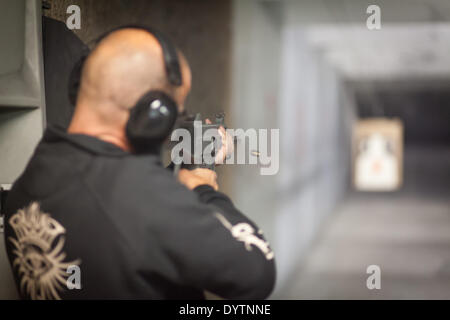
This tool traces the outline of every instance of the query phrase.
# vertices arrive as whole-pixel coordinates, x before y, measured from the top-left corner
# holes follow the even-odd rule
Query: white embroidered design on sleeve
[[[250,224],[246,223],[239,223],[233,226],[222,214],[216,213],[214,214],[219,220],[231,233],[235,239],[244,243],[247,250],[250,251],[252,250],[252,245],[260,249],[265,256],[268,261],[274,258],[274,254],[267,242],[255,235],[255,230]],[[262,234],[261,229],[257,233]]]

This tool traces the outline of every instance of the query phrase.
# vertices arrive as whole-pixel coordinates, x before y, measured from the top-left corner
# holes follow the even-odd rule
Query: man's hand
[[[234,151],[234,144],[233,137],[227,133],[224,127],[220,126],[218,130],[219,133],[221,137],[222,143],[222,145],[220,149],[217,153],[215,159],[215,164],[217,165],[224,164],[226,159],[232,155]],[[206,124],[210,124],[212,123],[210,119],[206,119],[205,122]]]
[[[178,176],[178,180],[188,188],[188,189],[192,190],[201,185],[208,185],[212,187],[217,191],[218,189],[217,178],[217,174],[213,171],[208,169],[202,168],[196,168],[198,169],[190,170],[184,169],[180,169]]]

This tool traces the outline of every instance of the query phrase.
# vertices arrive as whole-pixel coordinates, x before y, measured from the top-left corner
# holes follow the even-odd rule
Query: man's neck
[[[130,152],[131,148],[124,134],[117,133],[107,129],[103,129],[99,126],[83,126],[77,125],[77,121],[72,121],[68,128],[67,132],[71,134],[82,134],[92,136],[97,138],[101,140],[115,145],[125,151]]]

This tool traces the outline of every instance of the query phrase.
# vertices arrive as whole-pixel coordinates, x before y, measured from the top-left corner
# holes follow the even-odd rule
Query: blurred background
[[[228,128],[280,129],[280,166],[277,175],[262,176],[258,165],[230,165],[219,168],[221,190],[231,196],[237,206],[263,229],[275,253],[278,279],[272,299],[450,299],[450,2],[446,0],[220,0],[61,0],[45,1],[44,10],[39,0],[0,0],[0,128],[0,182],[5,190],[22,171],[46,124],[68,125],[72,109],[67,98],[67,78],[73,64],[98,36],[115,26],[134,23],[151,25],[168,34],[185,54],[192,68],[194,86],[186,104],[189,111],[212,117],[217,111],[225,111]],[[0,242],[0,298],[16,297],[3,246]],[[381,289],[368,290],[366,282],[370,265],[380,266]],[[80,6],[81,29],[68,30],[65,23],[71,15],[66,9],[71,5]]]

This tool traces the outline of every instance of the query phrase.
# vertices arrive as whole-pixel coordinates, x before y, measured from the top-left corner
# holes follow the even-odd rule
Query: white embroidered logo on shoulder
[[[255,231],[253,227],[249,224],[244,222],[243,223],[239,223],[233,226],[223,215],[219,213],[215,213],[215,215],[222,224],[230,231],[232,235],[235,239],[244,243],[247,250],[250,251],[252,250],[252,245],[260,249],[265,256],[268,261],[274,258],[274,254],[267,242],[255,235]],[[257,233],[262,233],[262,230]]]

